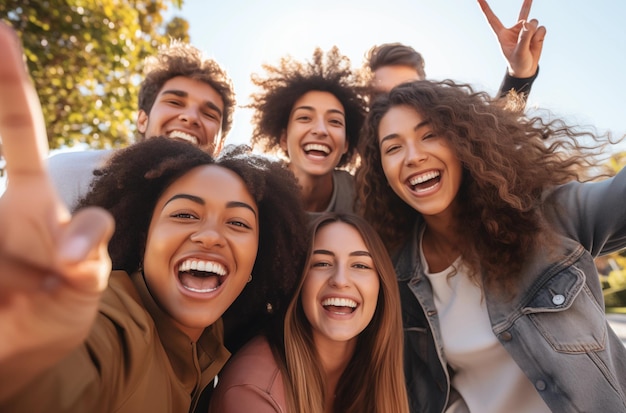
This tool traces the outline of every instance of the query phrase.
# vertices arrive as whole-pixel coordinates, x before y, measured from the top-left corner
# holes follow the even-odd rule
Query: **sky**
[[[425,60],[427,77],[432,80],[450,79],[470,83],[479,89],[495,94],[505,73],[506,65],[497,40],[475,0],[317,0],[311,1],[289,0],[229,0],[225,1],[185,0],[181,10],[171,7],[165,16],[181,16],[189,22],[191,42],[221,64],[232,77],[239,105],[249,104],[249,95],[255,90],[250,80],[251,73],[262,73],[262,63],[277,64],[281,56],[290,55],[300,60],[309,59],[316,46],[328,51],[334,44],[351,59],[353,66],[361,67],[366,52],[372,45],[390,42],[399,42],[412,46],[422,54]],[[626,3],[609,0],[588,1],[578,0],[534,0],[530,15],[547,28],[539,74],[528,100],[529,107],[546,109],[574,124],[595,126],[600,131],[610,131],[619,135],[626,135],[626,82],[621,78],[626,68]],[[233,126],[226,143],[247,143],[251,134],[249,109],[236,108]],[[523,0],[492,0],[488,3],[506,27],[515,24]],[[626,143],[615,149],[626,150]]]

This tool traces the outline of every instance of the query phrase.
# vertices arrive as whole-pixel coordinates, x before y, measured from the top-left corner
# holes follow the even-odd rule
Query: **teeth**
[[[335,297],[331,298],[328,298],[322,301],[322,306],[327,306],[346,307],[355,308],[357,307],[357,303],[353,300],[345,298],[340,298]]]
[[[440,172],[438,171],[429,171],[429,172],[416,176],[410,179],[409,183],[414,186],[435,178],[440,176]]]
[[[304,148],[305,151],[314,151],[312,150],[324,152],[325,154],[329,154],[330,153],[330,149],[329,147],[325,145],[319,144],[310,143],[305,145]]]
[[[168,136],[171,138],[176,138],[187,141],[195,145],[198,145],[198,139],[197,137],[187,133],[180,131],[177,130],[170,132]]]
[[[226,271],[225,267],[218,263],[210,261],[194,260],[186,260],[179,265],[179,271],[183,272],[192,270],[205,272],[212,273],[222,276],[226,275]]]

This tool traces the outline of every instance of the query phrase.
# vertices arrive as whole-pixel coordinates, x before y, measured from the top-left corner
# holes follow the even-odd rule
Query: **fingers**
[[[114,232],[114,221],[111,215],[103,209],[93,207],[80,210],[75,214],[60,238],[59,253],[59,269],[62,273],[67,274],[67,281],[76,288],[84,291],[99,292],[106,288],[108,277],[111,270],[111,264],[108,252],[108,243]]]
[[[25,69],[22,50],[16,33],[7,25],[0,21],[0,72],[0,136],[3,142],[3,150],[7,165],[7,170],[10,176],[15,176],[19,173],[24,174],[41,173],[44,169],[44,161],[48,148],[44,120],[36,92]]]
[[[530,11],[532,4],[532,0],[524,0],[523,4],[518,17],[518,21],[522,21],[522,20],[526,21],[528,19]]]
[[[480,4],[481,9],[493,31],[498,34],[504,27],[504,26],[498,18],[493,12],[485,0],[478,0],[479,6]]]
[[[539,26],[533,35],[530,44],[530,50],[532,54],[538,62],[541,54],[544,42],[545,37],[547,32],[546,28],[543,26]]]

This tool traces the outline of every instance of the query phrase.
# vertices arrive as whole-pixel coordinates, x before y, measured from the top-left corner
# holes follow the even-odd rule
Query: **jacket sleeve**
[[[504,97],[511,91],[516,92],[525,102],[531,90],[533,84],[539,73],[539,67],[536,72],[533,76],[526,78],[518,78],[510,76],[507,71],[500,86],[498,97]]]
[[[602,181],[582,183],[578,182],[572,182],[554,189],[547,197],[547,217],[555,226],[557,230],[576,240],[588,250],[594,257],[617,251],[626,248],[626,168],[624,168],[615,176]]]

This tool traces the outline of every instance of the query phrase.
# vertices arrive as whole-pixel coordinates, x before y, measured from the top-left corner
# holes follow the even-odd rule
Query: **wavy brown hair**
[[[292,109],[295,103],[301,96],[310,91],[329,92],[339,100],[345,111],[345,120],[346,137],[349,147],[337,166],[341,167],[351,165],[354,160],[360,131],[365,117],[366,105],[356,74],[351,68],[350,60],[339,52],[338,47],[334,47],[325,54],[319,47],[315,49],[311,61],[307,62],[296,61],[290,56],[282,58],[277,66],[266,64],[262,66],[266,73],[264,78],[257,74],[252,76],[252,82],[261,90],[251,95],[251,104],[247,106],[255,110],[252,119],[254,128],[251,140],[253,145],[259,145],[266,151],[287,155],[280,145],[281,134],[287,127]]]
[[[291,412],[323,413],[326,399],[334,396],[325,394],[325,375],[312,336],[312,327],[305,314],[302,304],[301,293],[313,248],[314,237],[322,227],[338,222],[345,223],[355,228],[360,234],[372,258],[380,279],[380,287],[377,306],[371,321],[359,336],[355,351],[337,385],[333,411],[339,413],[409,413],[403,368],[403,332],[399,293],[393,265],[378,234],[364,219],[352,214],[325,213],[311,222],[309,252],[303,275],[297,287],[296,292],[287,310],[284,327],[284,346],[286,362],[284,374],[287,398]]]
[[[548,245],[550,233],[544,224],[542,195],[549,189],[572,180],[582,180],[582,173],[596,162],[591,155],[606,144],[605,139],[583,130],[570,127],[560,120],[546,120],[540,116],[524,117],[520,112],[507,110],[501,101],[495,101],[487,93],[474,91],[470,86],[448,80],[440,82],[418,81],[398,86],[387,95],[379,96],[372,104],[362,134],[360,151],[362,156],[362,164],[356,178],[362,215],[376,228],[392,252],[407,240],[421,215],[398,197],[389,186],[381,165],[378,131],[380,121],[390,108],[401,105],[413,108],[431,125],[435,134],[445,137],[463,165],[463,181],[457,195],[459,206],[456,219],[460,243],[457,247],[474,275],[482,271],[485,286],[500,286],[507,290],[513,286],[515,277],[531,249],[541,244]]]

